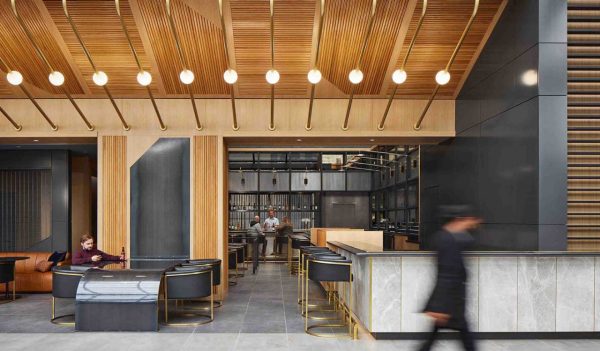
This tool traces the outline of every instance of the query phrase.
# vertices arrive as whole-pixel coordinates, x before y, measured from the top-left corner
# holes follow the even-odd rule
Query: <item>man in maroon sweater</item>
[[[81,242],[82,250],[75,254],[72,260],[72,264],[75,265],[94,263],[102,261],[119,261],[124,260],[124,256],[116,256],[108,254],[94,247],[94,240],[92,236],[86,234],[81,237],[80,244]]]

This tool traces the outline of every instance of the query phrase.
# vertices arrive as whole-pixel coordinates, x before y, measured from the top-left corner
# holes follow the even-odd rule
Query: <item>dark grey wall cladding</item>
[[[131,209],[131,257],[136,258],[150,258],[189,257],[190,219],[190,157],[189,150],[191,141],[187,138],[161,138],[147,150],[141,158],[130,169]]]
[[[476,232],[478,250],[566,250],[567,127],[566,94],[567,79],[566,50],[566,1],[552,0],[511,0],[489,39],[456,101],[456,137],[439,145],[422,148],[421,193],[422,240],[424,248],[430,248],[431,234],[439,228],[436,217],[436,208],[442,204],[466,203],[474,205],[486,223]]]
[[[0,169],[5,170],[30,170],[51,169],[52,189],[52,231],[49,238],[39,242],[27,249],[29,251],[69,251],[71,239],[70,236],[71,217],[70,204],[70,172],[69,151],[63,150],[25,150],[21,151],[0,151]]]

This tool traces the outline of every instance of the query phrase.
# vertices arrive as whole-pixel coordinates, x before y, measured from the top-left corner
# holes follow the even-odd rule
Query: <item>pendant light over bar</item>
[[[165,0],[166,5],[166,9],[169,25],[174,38],[178,55],[179,60],[181,65],[183,69],[180,73],[180,80],[186,87],[188,91],[193,109],[195,120],[196,126],[196,130],[201,131],[203,128],[199,120],[197,109],[195,102],[194,96],[190,85],[194,79],[194,73],[190,69],[190,67],[183,53],[179,38],[176,29],[172,16],[171,7],[171,0]]]
[[[325,0],[319,0],[320,7],[319,26],[318,28],[317,43],[315,59],[315,62],[312,69],[308,72],[308,79],[311,84],[311,89],[309,106],[308,117],[307,122],[305,128],[309,132],[312,128],[311,122],[314,98],[316,86],[320,81],[322,77],[320,70],[317,67],[319,57],[320,49],[321,38],[325,12]]]
[[[361,49],[360,55],[357,61],[356,67],[349,74],[349,79],[352,83],[351,93],[349,98],[347,110],[344,122],[342,128],[344,131],[348,130],[348,126],[349,118],[356,86],[358,84],[363,81],[363,73],[360,69],[361,64],[371,35],[375,13],[376,8],[377,0],[372,0],[372,6],[366,36]]]
[[[427,0],[423,0],[422,11],[417,26],[410,43],[401,65],[400,69],[393,71],[392,79],[395,84],[392,92],[390,96],[385,110],[381,120],[377,127],[380,131],[384,130],[385,126],[385,122],[390,108],[393,102],[398,86],[406,81],[407,75],[405,68],[406,64],[415,42],[421,27],[426,14],[427,6]]]
[[[11,0],[11,4],[13,12],[20,26],[23,30],[34,48],[39,57],[42,59],[50,71],[49,78],[50,82],[55,86],[60,87],[64,82],[64,75],[60,72],[55,70],[50,63],[33,38],[32,34],[26,26],[19,14],[16,7],[16,0]],[[69,100],[80,116],[86,125],[89,131],[93,131],[94,127],[87,119],[79,107],[65,88],[62,88],[62,90],[65,95]]]
[[[235,94],[233,86],[237,81],[238,76],[237,73],[231,66],[229,58],[229,52],[227,40],[226,30],[223,12],[223,0],[219,0],[219,7],[221,23],[223,35],[224,46],[227,68],[224,74],[224,79],[230,86],[233,124],[232,129],[235,131],[239,130],[237,118],[235,99]]]
[[[8,72],[6,76],[7,81],[12,85],[22,86],[21,85],[23,81],[23,78],[20,72],[13,70],[11,70],[9,66],[0,58],[0,63],[4,69]],[[5,110],[0,107],[0,111],[11,124],[12,124],[16,131],[22,131],[22,126],[15,122]]]
[[[418,120],[413,127],[416,131],[421,129],[421,124],[427,112],[440,87],[448,83],[450,79],[450,75],[449,70],[457,54],[460,49],[467,34],[477,14],[479,5],[479,0],[474,0],[474,6],[473,11],[469,20],[445,68],[437,73],[435,78],[437,84],[425,107]]]
[[[62,0],[63,10],[66,17],[74,33],[88,60],[94,71],[93,80],[95,84],[102,87],[107,95],[121,122],[123,129],[127,131],[131,129],[125,120],[121,112],[107,87],[108,79],[107,75],[102,71],[97,69],[97,67],[94,62],[89,51],[85,45],[68,11],[67,0]]]
[[[130,49],[134,57],[139,71],[137,75],[137,80],[140,85],[145,86],[151,101],[159,122],[160,128],[164,132],[167,128],[164,124],[153,95],[149,86],[152,80],[152,77],[150,73],[144,70],[139,59],[137,52],[134,47],[130,37],[125,23],[120,10],[120,0],[115,0],[115,5],[118,16],[120,20],[120,24],[128,42]]]
[[[273,19],[274,11],[274,0],[269,0],[270,4],[270,38],[271,60],[271,68],[266,74],[266,78],[267,82],[271,85],[271,93],[270,116],[270,121],[268,129],[271,131],[275,131],[274,112],[274,100],[275,84],[279,81],[280,77],[279,73],[274,67],[274,34],[273,36],[274,28],[274,23]]]

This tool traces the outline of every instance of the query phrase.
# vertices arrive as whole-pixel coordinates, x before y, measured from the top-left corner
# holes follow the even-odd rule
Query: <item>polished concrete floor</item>
[[[263,264],[257,275],[248,274],[238,280],[238,285],[231,287],[227,302],[215,312],[215,321],[211,324],[187,328],[161,327],[160,333],[74,333],[72,327],[62,327],[50,323],[50,296],[46,294],[25,295],[15,302],[0,305],[0,346],[1,350],[58,349],[65,351],[85,349],[110,350],[125,348],[129,351],[140,350],[239,350],[272,351],[295,350],[317,351],[416,350],[420,342],[414,341],[375,341],[367,334],[361,333],[358,341],[326,339],[309,336],[303,332],[303,321],[299,314],[296,301],[297,291],[296,278],[289,275],[284,264]],[[600,340],[487,340],[478,342],[479,350],[600,350]],[[440,341],[434,350],[461,350],[460,345],[455,341]],[[67,310],[69,306],[59,306]]]

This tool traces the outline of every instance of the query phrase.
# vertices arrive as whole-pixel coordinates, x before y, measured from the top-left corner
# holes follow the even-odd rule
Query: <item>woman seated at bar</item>
[[[276,230],[275,246],[276,248],[275,254],[282,254],[282,246],[287,243],[288,235],[293,235],[293,226],[288,216],[284,216],[281,224]]]
[[[103,261],[120,261],[124,260],[124,255],[118,256],[111,255],[104,252],[94,247],[94,239],[90,234],[85,234],[81,236],[80,242],[82,249],[78,253],[74,255],[72,260],[72,264],[76,265],[92,263],[95,263]]]

